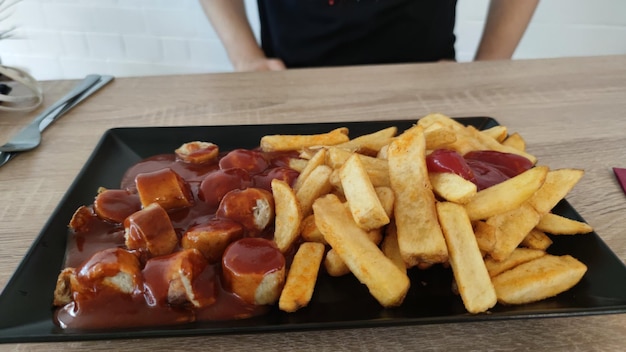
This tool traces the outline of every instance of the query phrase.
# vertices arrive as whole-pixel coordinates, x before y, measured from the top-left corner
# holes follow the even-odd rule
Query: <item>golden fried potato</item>
[[[351,273],[349,268],[335,250],[331,248],[332,249],[328,250],[324,260],[324,265],[326,270],[329,275],[337,277],[345,275]],[[382,240],[382,233],[381,228],[377,228],[369,231],[367,233],[368,238],[375,244],[378,245]]]
[[[542,216],[536,227],[537,230],[555,235],[567,235],[584,234],[592,232],[593,228],[586,223],[551,213],[548,213]]]
[[[529,232],[520,244],[520,246],[527,248],[545,250],[550,246],[553,242],[548,235],[541,231],[540,231],[535,228]]]
[[[325,247],[322,243],[306,242],[300,245],[298,250],[295,255],[287,276],[285,285],[281,293],[279,300],[279,309],[288,312],[293,312],[303,307],[307,306],[311,299],[317,279],[318,274],[321,262],[324,254]]]
[[[355,224],[350,213],[337,197],[333,195],[327,195],[316,200],[313,206],[317,226],[324,235],[325,239],[343,260],[360,282],[366,285],[373,296],[384,307],[396,306],[402,303],[410,285],[409,277],[394,265],[368,237],[367,233]]]
[[[300,158],[290,158],[288,162],[288,167],[301,173],[304,170],[308,163],[308,160]]]
[[[335,145],[338,148],[344,149],[361,154],[370,155],[376,155],[382,147],[390,143],[390,142],[397,132],[397,127],[393,126],[372,133],[360,136],[343,143]]]
[[[471,313],[478,313],[486,311],[497,303],[496,294],[475,238],[471,223],[464,208],[460,205],[449,202],[439,202],[436,207],[447,246],[452,269],[457,286],[465,307]]]
[[[456,174],[448,172],[429,172],[429,178],[433,188],[433,191],[440,197],[445,200],[460,204],[466,204],[477,194],[477,185]]]
[[[391,218],[393,215],[393,209],[395,198],[393,191],[390,187],[381,186],[379,187],[375,187],[375,191],[378,198],[380,202],[388,217]]]
[[[448,261],[448,254],[444,238],[437,217],[435,206],[435,197],[432,190],[425,161],[425,141],[422,126],[414,126],[395,139],[390,145],[388,151],[389,173],[392,188],[395,194],[394,215],[397,231],[399,247],[405,261],[410,268],[421,262],[432,263],[440,263]]]
[[[325,165],[326,155],[326,148],[321,148],[309,159],[305,166],[300,173],[293,187],[296,192],[299,190],[306,179],[311,173],[314,169],[321,165]]]
[[[550,255],[544,255],[535,259],[517,266],[494,277],[492,281],[498,297],[498,301],[504,304],[521,304],[533,302],[547,298],[552,297],[573,287],[581,280],[588,268],[581,262],[569,255],[558,256]]]
[[[559,169],[549,171],[546,176],[545,181],[535,194],[529,199],[529,203],[541,214],[543,215],[549,212],[559,201],[565,197],[582,177],[584,173],[583,170],[575,169]]]
[[[499,261],[492,258],[485,258],[485,264],[490,276],[493,277],[498,275],[521,264],[542,256],[546,254],[545,251],[536,249],[524,248],[516,248],[505,260]]]
[[[337,277],[349,274],[350,273],[350,269],[343,260],[334,249],[330,248],[332,249],[328,250],[324,259],[324,266],[326,271],[330,276]]]
[[[361,161],[357,154],[353,154],[344,164],[340,170],[340,176],[343,192],[345,196],[351,213],[357,225],[367,230],[378,228],[387,224],[390,220],[378,197],[373,185],[372,185]]]
[[[488,219],[486,223],[496,228],[496,243],[493,250],[489,254],[496,260],[500,261],[506,259],[520,244],[523,240],[539,221],[541,217],[534,208],[527,203],[523,203],[520,207],[511,210],[494,216]]]
[[[548,172],[548,168],[544,166],[537,166],[503,182],[482,190],[477,193],[465,206],[469,216],[472,221],[486,219],[492,216],[512,210],[517,208],[534,194],[543,184],[546,178]]]
[[[453,129],[445,127],[438,123],[436,123],[424,129],[424,134],[426,142],[426,149],[433,150],[441,148],[445,148],[454,143],[457,139],[456,135]]]
[[[483,130],[480,132],[492,138],[498,142],[501,143],[507,138],[508,132],[507,127],[500,125],[499,125]]]
[[[301,150],[308,147],[325,146],[333,145],[343,143],[349,140],[347,128],[344,127],[338,128],[326,133],[310,135],[267,135],[262,137],[260,143],[261,149],[266,152],[281,151],[294,151]]]
[[[367,170],[372,169],[384,171],[388,171],[388,165],[386,160],[355,153],[336,147],[329,147],[327,151],[326,160],[327,165],[334,169],[339,169],[352,155],[356,155],[360,158],[363,165]]]
[[[287,251],[298,236],[300,232],[300,228],[303,217],[302,212],[295,193],[287,182],[277,179],[273,179],[271,183],[271,188],[273,193],[275,208],[275,223],[274,240],[279,250],[283,253]]]
[[[490,253],[494,250],[496,243],[496,227],[483,221],[476,221],[473,225],[475,237],[480,250],[486,253]]]
[[[325,165],[318,165],[305,180],[296,193],[297,199],[301,207],[303,216],[308,216],[311,212],[312,205],[315,200],[321,196],[330,192],[332,188],[329,179],[332,172],[331,168]]]
[[[524,157],[531,161],[534,165],[538,159],[536,157],[526,152],[500,143],[494,139],[481,133],[479,130],[472,126],[467,126],[466,129],[469,132],[470,136],[478,140],[483,145],[484,149],[499,151],[499,152],[516,154]]]
[[[308,242],[316,242],[320,243],[327,244],[322,234],[317,227],[315,223],[315,218],[314,214],[310,214],[310,215],[304,218],[301,225],[301,235],[302,239]]]
[[[515,148],[516,149],[521,151],[525,151],[526,149],[526,143],[522,136],[519,133],[515,132],[508,136],[502,143],[504,145]]]

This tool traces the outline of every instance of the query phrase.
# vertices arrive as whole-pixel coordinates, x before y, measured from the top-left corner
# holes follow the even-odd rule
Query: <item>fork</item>
[[[11,138],[11,140],[0,147],[0,152],[18,152],[30,150],[36,148],[41,142],[40,123],[54,111],[59,110],[58,117],[70,109],[60,109],[64,106],[68,106],[84,92],[90,88],[100,80],[101,76],[93,74],[87,76],[68,93],[38,116],[30,123],[26,126],[17,134]]]
[[[39,131],[42,132],[56,119],[65,113],[100,89],[115,78],[112,76],[101,76],[97,83],[66,105],[57,108],[58,110],[54,110],[42,120],[39,126]],[[20,153],[18,152],[4,152],[0,151],[0,167],[7,163]],[[53,114],[58,112],[58,115]]]

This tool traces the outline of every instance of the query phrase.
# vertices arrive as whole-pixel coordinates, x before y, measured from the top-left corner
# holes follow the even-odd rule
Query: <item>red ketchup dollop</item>
[[[457,152],[453,150],[441,149],[437,149],[427,156],[426,161],[428,170],[432,172],[452,172],[472,182],[477,185],[478,191],[502,182],[523,172],[529,169],[533,166],[531,161],[521,156],[514,154],[488,150],[470,152],[462,156]]]

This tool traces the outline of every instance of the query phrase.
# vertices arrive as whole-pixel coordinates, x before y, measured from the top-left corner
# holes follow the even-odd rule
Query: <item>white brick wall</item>
[[[77,78],[93,72],[111,74],[118,76],[156,75],[186,73],[219,72],[233,70],[222,47],[197,0],[22,0],[10,10],[11,16],[0,24],[0,29],[17,26],[17,39],[0,41],[0,57],[4,64],[24,67],[39,79]],[[626,54],[626,0],[542,0],[531,25],[513,58],[532,58],[589,55]],[[457,58],[461,61],[471,60],[480,38],[488,0],[459,0],[456,32],[457,36]],[[258,33],[258,20],[255,0],[245,0],[254,30]]]

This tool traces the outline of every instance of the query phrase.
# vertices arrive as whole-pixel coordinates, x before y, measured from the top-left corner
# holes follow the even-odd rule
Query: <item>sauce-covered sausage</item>
[[[261,152],[254,150],[240,149],[236,149],[226,154],[223,158],[220,159],[219,164],[220,169],[240,168],[246,170],[252,174],[263,172],[269,165],[268,161]]]
[[[226,286],[245,301],[253,304],[262,305],[275,303],[278,299],[285,281],[285,258],[272,241],[261,238],[245,238],[234,242],[226,249],[222,261],[223,273]]]
[[[226,194],[223,198],[216,213],[217,217],[224,217],[238,222],[245,228],[247,236],[258,236],[274,219],[274,203],[272,194],[265,190],[257,188],[248,188],[244,190],[234,190]]]
[[[236,189],[244,189],[252,186],[252,179],[248,171],[241,168],[231,168],[227,169],[217,170],[207,175],[201,183],[198,196],[204,202],[211,207],[217,207],[226,193]]]
[[[97,195],[94,202],[94,207],[95,213],[101,218],[116,223],[122,223],[128,216],[141,209],[141,203],[137,194],[124,190],[113,189],[109,190],[104,190]]]

